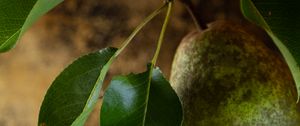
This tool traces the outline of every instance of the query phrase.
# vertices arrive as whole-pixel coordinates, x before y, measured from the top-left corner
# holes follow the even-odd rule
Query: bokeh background
[[[0,126],[32,126],[37,125],[38,114],[41,103],[46,92],[51,83],[60,72],[70,63],[75,59],[80,56],[88,53],[108,46],[119,47],[121,44],[136,26],[149,14],[154,10],[163,4],[163,0],[79,0],[66,0],[37,21],[24,35],[17,46],[9,52],[0,55]],[[146,69],[146,65],[151,59],[155,50],[156,44],[164,17],[164,13],[162,13],[147,25],[136,37],[113,64],[108,74],[106,85],[112,76],[119,74],[124,74],[142,72]],[[173,57],[177,47],[183,37],[187,34],[196,29],[190,17],[181,2],[175,1],[175,6],[173,10],[172,16],[158,61],[158,65],[162,70],[168,79]],[[239,0],[195,0],[194,3],[197,7],[197,11],[203,16],[203,20],[208,23],[218,19],[228,19],[243,23],[245,22],[242,17],[239,8]],[[86,125],[89,126],[95,126],[99,124],[98,118],[101,101],[101,99]]]

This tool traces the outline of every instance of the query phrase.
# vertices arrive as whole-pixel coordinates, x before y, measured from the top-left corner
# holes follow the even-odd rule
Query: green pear
[[[172,86],[178,95],[183,105],[184,116],[183,125],[188,126],[268,126],[300,126],[300,115],[299,104],[296,103],[297,95],[295,84],[288,67],[280,54],[269,47],[260,39],[252,34],[240,25],[229,21],[218,21],[210,25],[209,28],[201,32],[195,32],[185,37],[182,41],[178,48],[173,62],[170,80]]]

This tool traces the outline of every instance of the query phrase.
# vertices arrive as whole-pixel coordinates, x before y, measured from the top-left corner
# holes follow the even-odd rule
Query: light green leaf
[[[299,66],[300,62],[300,22],[299,24],[300,16],[300,8],[299,10],[300,1],[298,0],[241,0],[241,9],[245,17],[249,20],[255,23],[266,30],[266,31],[273,40],[276,46],[278,47],[286,61],[290,69],[296,84],[298,95],[298,101],[300,96],[300,70]]]
[[[9,50],[14,47],[20,37],[36,20],[50,10],[63,1],[64,0],[0,0],[0,53],[5,52]]]
[[[89,115],[93,109],[98,99],[104,78],[107,72],[110,65],[115,57],[116,48],[106,48],[101,50],[82,57],[78,59],[66,68],[55,80],[51,86],[48,90],[41,107],[39,117],[39,126],[82,126],[85,122]]]
[[[110,85],[105,93],[102,107],[101,112],[101,126],[163,126],[177,126],[181,125],[182,117],[182,108],[179,99],[167,80],[163,76],[161,72],[158,68],[154,69],[149,66],[147,71],[143,73],[137,74],[132,74],[125,76],[120,76],[114,77]]]

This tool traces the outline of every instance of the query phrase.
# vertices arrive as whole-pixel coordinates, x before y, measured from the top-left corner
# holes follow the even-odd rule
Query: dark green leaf
[[[42,126],[82,126],[95,105],[98,99],[103,80],[111,63],[111,60],[115,53],[117,49],[113,48],[106,48],[99,51],[82,57],[78,59],[66,68],[56,79],[48,90],[41,107],[39,118],[39,125]]]
[[[58,4],[62,2],[64,0],[0,0],[0,52],[4,52],[9,50],[14,47],[16,43],[20,37],[25,31],[27,29],[41,16],[47,12]]]
[[[265,29],[281,52],[287,62],[296,83],[298,94],[298,100],[300,95],[300,70],[299,66],[300,62],[300,22],[299,24],[300,16],[300,8],[299,10],[300,1],[298,0],[241,0],[241,8],[244,15],[247,19],[255,23]]]
[[[105,93],[101,113],[101,126],[162,126],[177,126],[181,125],[182,117],[182,108],[179,99],[167,80],[163,76],[161,72],[158,68],[154,69],[150,66],[147,71],[143,73],[139,74],[131,74],[127,76],[122,76],[114,77],[110,85]],[[152,77],[150,77],[150,74],[152,70]],[[151,78],[151,81],[148,80]]]

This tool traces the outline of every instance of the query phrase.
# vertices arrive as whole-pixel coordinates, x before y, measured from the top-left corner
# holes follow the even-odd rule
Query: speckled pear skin
[[[285,62],[280,55],[269,48],[259,39],[249,33],[240,25],[226,21],[220,21],[214,23],[207,29],[200,33],[195,32],[185,37],[178,48],[173,62],[170,80],[172,86],[179,96],[183,105],[184,117],[184,126],[300,126],[300,113],[299,106],[296,102],[297,97],[295,84],[290,72]]]

